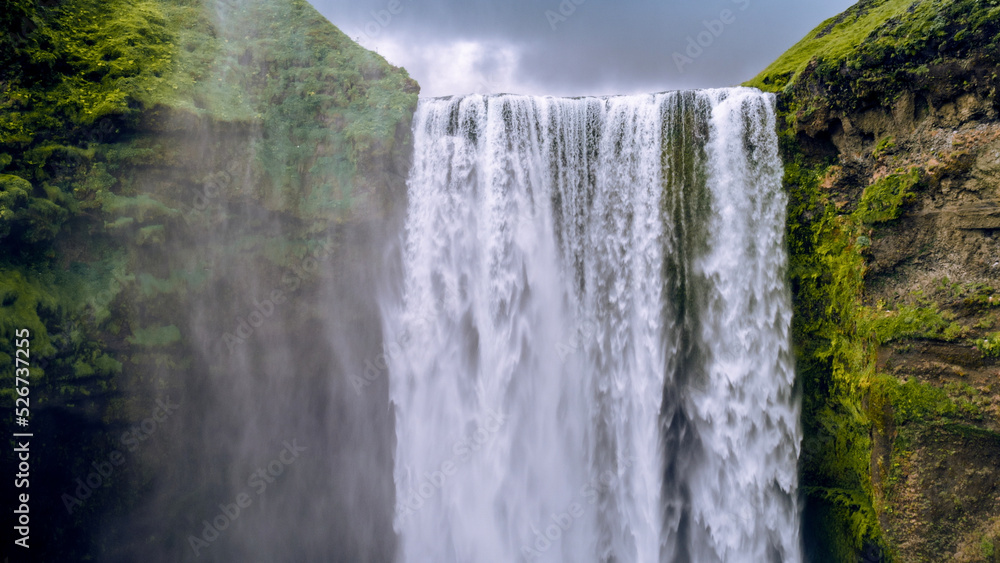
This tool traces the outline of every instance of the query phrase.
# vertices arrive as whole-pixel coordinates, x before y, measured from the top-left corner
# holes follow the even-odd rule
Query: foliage
[[[925,407],[924,387],[902,386],[875,372],[875,353],[879,345],[906,338],[956,339],[963,330],[931,304],[888,311],[862,304],[866,265],[867,234],[873,226],[896,220],[922,178],[918,169],[891,175],[867,187],[854,210],[846,213],[829,201],[819,186],[829,163],[806,161],[789,129],[781,133],[785,170],[785,185],[790,195],[787,241],[790,248],[790,273],[794,295],[793,338],[796,345],[798,371],[803,384],[803,419],[808,439],[803,445],[803,484],[813,503],[826,503],[826,508],[815,506],[810,510],[823,510],[827,516],[824,553],[854,554],[869,544],[881,544],[881,533],[870,471],[872,425],[882,423],[886,405],[902,404],[904,413]]]
[[[58,233],[61,226],[69,216],[69,211],[61,205],[67,199],[57,190],[45,190],[37,197],[31,195],[37,193],[28,181],[20,177],[12,175],[0,175],[0,241],[9,244],[15,242],[32,245],[52,240]]]
[[[901,425],[916,421],[935,419],[952,416],[959,413],[958,407],[949,396],[946,390],[911,379],[901,384],[893,377],[884,377],[880,381],[885,398],[892,406],[895,416],[895,423]]]
[[[799,376],[803,386],[803,416],[806,438],[803,444],[801,482],[808,495],[806,518],[815,520],[820,529],[809,534],[822,545],[814,555],[842,560],[855,557],[866,545],[879,545],[892,557],[881,535],[878,484],[872,482],[873,431],[885,436],[886,425],[931,424],[940,421],[982,416],[979,400],[958,389],[944,389],[913,380],[901,382],[876,370],[876,350],[884,344],[910,339],[959,340],[969,331],[955,321],[953,316],[928,299],[887,310],[884,305],[866,306],[864,299],[867,251],[875,231],[891,227],[924,186],[924,173],[919,167],[896,171],[866,186],[854,206],[835,206],[820,183],[835,160],[805,155],[791,125],[824,104],[848,111],[880,104],[865,98],[873,91],[885,87],[890,97],[906,83],[895,70],[916,60],[925,65],[929,60],[924,52],[889,61],[889,46],[909,43],[898,35],[929,18],[928,6],[935,5],[949,15],[940,25],[949,30],[952,22],[978,18],[977,42],[983,33],[997,34],[995,24],[982,19],[983,4],[960,16],[953,11],[961,2],[917,2],[865,1],[820,28],[750,84],[767,89],[784,89],[778,106],[789,128],[780,134],[786,170],[785,184],[790,196],[787,237],[790,253],[790,274],[794,295],[793,331]],[[979,287],[961,291],[969,303],[982,308],[992,306],[993,288]],[[895,147],[895,138],[885,137],[877,143],[872,155],[876,159]],[[896,81],[892,85],[871,78],[884,75]],[[926,41],[938,41],[935,31]],[[981,349],[992,340],[977,342]]]
[[[85,269],[73,269],[69,271],[32,273],[16,269],[0,268],[0,337],[5,342],[13,342],[15,330],[27,328],[30,332],[32,363],[32,376],[36,383],[42,382],[64,401],[71,401],[72,397],[90,395],[97,389],[110,390],[110,378],[121,371],[121,364],[102,350],[104,346],[97,334],[97,327],[86,321],[86,295],[96,294],[100,291],[101,276],[93,276]],[[10,348],[0,348],[0,361],[11,361]],[[82,374],[95,377],[86,385],[74,380]],[[12,396],[13,389],[5,386],[0,393]]]
[[[163,11],[155,0],[125,1],[71,0],[64,2],[21,2],[21,16],[5,23],[19,31],[2,42],[7,64],[0,69],[0,151],[6,155],[6,174],[0,180],[0,260],[29,261],[37,265],[64,225],[85,210],[88,190],[99,185],[108,190],[107,174],[93,148],[121,136],[165,82],[170,72],[174,50]],[[77,186],[91,186],[78,191]]]
[[[964,296],[963,303],[969,307],[985,309],[996,307],[1000,307],[1000,297],[992,286],[984,284],[976,284],[960,286],[960,292],[956,297]]]
[[[975,344],[978,350],[986,357],[990,357],[995,358],[1000,357],[1000,332],[993,332],[981,340],[976,340]]]
[[[263,125],[265,142],[259,146],[260,163],[273,183],[272,194],[264,196],[271,206],[282,205],[292,208],[301,216],[325,216],[333,212],[339,214],[353,205],[357,196],[354,186],[357,178],[372,172],[364,167],[377,162],[386,167],[388,155],[394,150],[399,124],[408,124],[416,104],[416,86],[403,71],[391,67],[377,55],[363,49],[329,24],[305,2],[295,0],[289,13],[286,6],[262,2],[240,16],[244,23],[237,23],[271,39],[258,64],[230,66],[236,81],[254,85],[259,94],[251,97],[250,104]],[[248,46],[237,36],[229,48],[236,54],[244,52]],[[315,49],[318,44],[329,45],[332,49]]]
[[[121,193],[116,171],[122,165],[156,164],[157,154],[131,140],[141,120],[156,108],[198,115],[221,121],[249,123],[261,133],[251,155],[272,180],[266,192],[257,193],[272,209],[287,208],[302,216],[326,216],[332,211],[347,212],[356,198],[355,187],[373,169],[367,162],[384,162],[394,150],[399,126],[405,127],[416,105],[416,85],[405,73],[350,41],[304,1],[222,4],[229,13],[210,19],[198,4],[179,0],[105,0],[25,1],[17,2],[2,22],[11,33],[0,43],[6,64],[0,66],[0,161],[6,175],[0,191],[0,256],[33,255],[53,240],[61,225],[82,210],[121,204],[114,196],[135,196]],[[112,217],[103,219],[116,230],[124,225],[114,208]]]
[[[95,123],[103,117],[135,118],[142,105],[166,79],[171,67],[173,47],[169,41],[167,23],[158,3],[153,0],[124,1],[70,0],[50,7],[34,6],[28,9],[32,30],[23,37],[11,37],[20,40],[18,44],[6,46],[12,60],[3,70],[5,85],[0,125],[0,143],[24,146],[38,142],[42,137],[59,141],[85,141]]]

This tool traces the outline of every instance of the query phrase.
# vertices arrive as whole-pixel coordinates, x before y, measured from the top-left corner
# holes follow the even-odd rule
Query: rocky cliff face
[[[803,484],[808,492],[806,531],[814,560],[995,561],[1000,520],[1000,348],[1000,102],[997,98],[1000,52],[1000,3],[993,1],[863,1],[817,29],[749,84],[778,92],[787,127],[783,133],[788,188],[793,197],[788,230],[797,313],[795,332],[804,397],[807,434],[802,462]]]
[[[211,517],[234,477],[247,464],[274,456],[282,438],[237,422],[228,404],[261,400],[239,395],[240,381],[271,377],[294,357],[295,385],[244,416],[244,420],[290,420],[270,427],[314,438],[333,461],[299,468],[302,487],[285,496],[299,499],[322,487],[329,502],[312,517],[332,524],[300,531],[299,544],[284,556],[330,560],[385,560],[391,552],[391,464],[364,456],[388,456],[391,432],[384,381],[356,400],[347,373],[377,355],[380,329],[374,301],[332,297],[372,283],[404,198],[409,153],[409,127],[418,88],[405,72],[353,43],[304,1],[180,0],[11,0],[0,17],[4,32],[0,45],[0,364],[11,365],[15,329],[31,330],[31,427],[34,432],[32,515],[38,519],[31,553],[42,560],[139,559],[181,560],[191,555],[186,536],[200,533],[197,516]],[[245,516],[242,531],[217,541],[209,560],[268,559],[267,550],[243,553],[269,541],[266,518]],[[159,424],[134,448],[125,438],[167,397],[183,412]],[[325,305],[338,301],[339,346],[314,347]],[[115,450],[127,456],[98,487],[78,487]],[[303,516],[287,503],[276,513],[293,523]],[[336,519],[366,506],[367,522]],[[266,451],[240,446],[252,433]],[[281,357],[261,351],[263,341],[271,342]],[[3,395],[13,400],[12,381],[3,381]],[[216,442],[208,443],[205,428],[214,427]],[[5,499],[16,493],[8,482]],[[386,506],[384,515],[368,505]]]

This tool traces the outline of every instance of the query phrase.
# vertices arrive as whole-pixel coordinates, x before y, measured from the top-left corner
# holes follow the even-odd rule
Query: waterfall
[[[619,97],[567,99],[514,96],[472,96],[421,100],[414,124],[415,157],[410,175],[400,295],[383,298],[385,349],[396,432],[394,528],[400,536],[399,559],[406,562],[796,562],[801,560],[797,476],[800,430],[789,332],[791,316],[783,236],[786,198],[782,191],[773,97],[749,88]]]

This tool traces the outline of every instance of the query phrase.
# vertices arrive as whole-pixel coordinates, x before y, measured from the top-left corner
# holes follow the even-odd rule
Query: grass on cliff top
[[[1000,38],[1000,0],[863,0],[840,15],[824,22],[747,84],[769,91],[783,90],[795,83],[813,60],[818,64],[817,72],[831,78],[843,73],[845,63],[849,81],[858,82],[856,95],[868,94],[877,97],[891,96],[890,84],[884,82],[885,75],[901,70],[918,73],[926,70],[926,66],[950,57],[965,58],[974,54],[984,59],[995,60]]]
[[[745,85],[773,92],[781,90],[788,84],[793,83],[798,74],[803,71],[812,59],[821,58],[827,61],[837,61],[845,59],[855,51],[861,43],[889,19],[904,15],[915,2],[911,0],[875,0],[859,2],[841,14],[826,20]]]

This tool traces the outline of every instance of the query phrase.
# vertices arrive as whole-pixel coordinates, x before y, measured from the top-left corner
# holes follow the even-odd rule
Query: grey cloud
[[[503,85],[506,91],[560,95],[604,94],[727,86],[749,79],[820,22],[851,6],[851,0],[817,0],[809,3],[793,0],[624,1],[598,0],[515,0],[507,2],[444,0],[379,0],[313,0],[317,9],[349,34],[362,37],[362,43],[370,47],[396,45],[391,61],[407,68],[429,95],[448,94],[436,85],[452,60],[428,60],[429,47],[472,41],[504,47],[516,54],[515,65]],[[485,51],[472,67],[471,76],[453,76],[454,80],[468,79],[469,88],[492,81],[488,78],[505,68],[506,61]],[[679,70],[675,52],[686,58],[690,39],[699,40],[709,44]],[[718,23],[723,10],[730,10],[729,22],[719,28]]]

